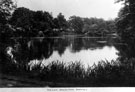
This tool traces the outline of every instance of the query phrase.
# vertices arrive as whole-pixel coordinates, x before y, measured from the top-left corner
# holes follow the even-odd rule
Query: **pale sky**
[[[115,5],[115,0],[17,0],[18,7],[24,7],[28,8],[32,10],[41,10],[45,11],[52,12],[52,13],[55,18],[60,12],[68,19],[69,17],[74,15],[82,17],[88,17],[88,18],[92,17],[103,18],[107,20],[108,19],[113,19],[117,17],[118,12],[122,6],[123,5],[116,3]]]

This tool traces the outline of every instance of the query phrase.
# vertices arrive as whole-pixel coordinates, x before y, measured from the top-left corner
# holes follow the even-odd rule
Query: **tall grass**
[[[2,73],[14,75],[23,77],[26,76],[29,78],[35,79],[41,81],[59,82],[64,83],[71,83],[83,85],[88,86],[135,86],[135,58],[130,58],[132,59],[126,59],[123,61],[118,61],[120,60],[113,61],[113,60],[110,62],[106,60],[107,61],[100,61],[97,65],[95,64],[86,68],[84,66],[81,62],[72,62],[69,64],[67,64],[63,62],[58,61],[54,61],[47,65],[43,65],[43,63],[41,62],[37,64],[35,64],[32,68],[28,63],[22,64],[18,64],[14,62],[10,62],[12,61],[10,59],[6,59],[6,63],[1,63],[4,62],[3,59],[0,59],[0,65]]]

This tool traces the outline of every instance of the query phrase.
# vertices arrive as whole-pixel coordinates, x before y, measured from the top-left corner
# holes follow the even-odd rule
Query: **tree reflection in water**
[[[74,54],[79,55],[79,54],[76,54],[76,53],[80,53],[80,55],[83,55],[83,56],[80,56],[80,59],[82,57],[82,59],[86,57],[87,59],[86,59],[87,61],[86,62],[92,61],[90,59],[92,59],[91,56],[89,57],[89,55],[92,55],[92,51],[94,51],[97,52],[98,49],[100,52],[102,52],[102,53],[99,54],[97,53],[96,55],[98,55],[96,57],[100,59],[101,58],[101,61],[102,59],[105,59],[105,55],[107,55],[109,52],[107,52],[107,51],[111,50],[110,53],[114,54],[112,55],[112,59],[113,57],[117,56],[115,55],[117,51],[115,49],[114,47],[112,48],[114,42],[114,39],[111,39],[111,38],[87,38],[87,37],[59,37],[59,38],[52,38],[50,37],[50,38],[14,38],[14,39],[12,39],[12,43],[11,43],[12,45],[11,46],[13,47],[14,51],[13,51],[13,56],[14,56],[14,58],[19,64],[28,64],[30,61],[32,61],[32,60],[47,60],[47,59],[50,60],[50,58],[54,58],[52,57],[54,54],[58,54],[61,57],[62,55],[65,55],[65,57],[67,56],[67,57],[71,55],[76,57]],[[66,52],[65,51],[70,50],[70,52],[69,51],[70,55],[69,54],[68,55],[65,55]],[[103,52],[101,51],[100,50],[106,50],[106,52],[103,51]],[[100,58],[98,56],[104,56],[103,58],[100,57]],[[87,54],[89,54],[89,55],[84,55],[85,53]],[[76,59],[76,60],[74,59],[76,62],[78,59]],[[110,57],[110,56],[106,56],[106,57]],[[86,53],[86,51],[89,53]],[[70,57],[70,58],[73,58],[73,57]],[[107,46],[107,48],[105,48]],[[94,56],[95,54],[93,54]],[[115,55],[115,56],[113,56],[113,55]],[[84,53],[84,54],[81,54]]]
[[[122,61],[126,59],[128,59],[135,58],[135,47],[134,43],[135,45],[135,40],[131,39],[133,40],[127,40],[129,39],[125,40],[122,40],[122,43],[124,44],[120,45],[115,45],[115,46],[119,51],[119,55],[118,53],[120,61]]]

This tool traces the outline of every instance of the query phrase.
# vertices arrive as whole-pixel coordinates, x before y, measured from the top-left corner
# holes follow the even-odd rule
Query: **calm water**
[[[79,61],[86,66],[88,65],[92,66],[95,62],[97,64],[99,61],[104,60],[109,60],[107,61],[115,60],[118,58],[118,54],[119,52],[115,47],[114,45],[118,43],[115,42],[115,38],[104,38],[78,37],[74,37],[62,36],[64,37],[59,37],[41,38],[31,38],[27,39],[23,38],[23,39],[18,38],[14,39],[11,40],[12,46],[14,50],[17,54],[15,54],[13,55],[15,60],[18,61],[29,61],[29,64],[34,64],[41,61],[46,65],[51,62],[54,61],[62,61],[68,63],[72,61],[72,62]]]

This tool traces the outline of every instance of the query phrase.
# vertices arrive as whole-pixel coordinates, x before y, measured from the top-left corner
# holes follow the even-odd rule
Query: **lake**
[[[11,43],[10,47],[12,47],[14,52],[13,57],[14,55],[14,59],[16,62],[20,61],[18,62],[28,61],[29,63],[29,64],[33,65],[39,62],[41,62],[45,65],[48,65],[50,62],[55,61],[61,61],[67,63],[67,64],[73,62],[79,61],[84,65],[87,67],[88,65],[91,66],[95,63],[96,65],[99,61],[104,60],[106,60],[110,62],[111,60],[115,60],[119,57],[118,55],[119,51],[116,49],[115,45],[119,45],[120,44],[116,42],[116,38],[104,37],[106,38],[96,37],[86,37],[68,36],[61,36],[63,37],[59,37],[37,38],[12,38],[10,42]]]

